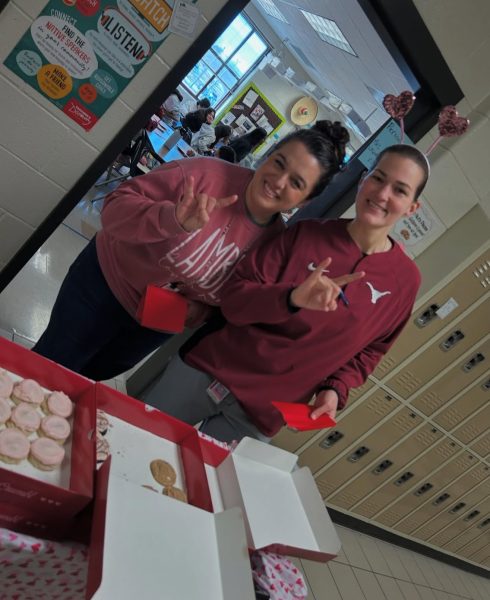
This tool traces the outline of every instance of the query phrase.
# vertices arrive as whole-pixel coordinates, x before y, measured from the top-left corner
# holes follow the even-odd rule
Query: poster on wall
[[[232,127],[234,136],[244,135],[257,127],[263,127],[269,136],[274,133],[284,124],[285,119],[263,94],[253,83],[249,83],[243,89],[239,91],[235,98],[230,102],[218,116],[217,121]]]
[[[50,0],[6,59],[3,64],[48,99],[85,130],[89,131],[144,65],[169,34],[169,27],[175,0]],[[183,2],[177,2],[180,9]]]

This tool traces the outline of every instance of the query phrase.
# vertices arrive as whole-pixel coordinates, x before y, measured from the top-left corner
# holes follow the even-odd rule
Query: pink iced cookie
[[[24,433],[16,429],[5,429],[0,432],[0,460],[10,464],[17,464],[27,457],[29,453],[30,444]]]
[[[9,398],[12,392],[13,388],[13,381],[5,370],[0,370],[0,398]]]
[[[46,397],[42,404],[42,408],[45,413],[54,415],[65,418],[70,417],[73,411],[73,405],[69,397],[61,391],[54,391]]]
[[[71,430],[70,425],[66,419],[53,415],[43,417],[38,435],[50,438],[59,444],[63,444],[70,434]]]
[[[35,408],[30,405],[25,403],[21,403],[13,409],[9,422],[6,426],[11,427],[15,427],[27,434],[35,432],[39,428],[41,421],[41,416]]]
[[[4,424],[10,418],[11,414],[11,407],[9,402],[7,399],[0,397],[0,424]]]
[[[31,443],[29,459],[32,465],[41,470],[48,471],[53,470],[61,464],[65,455],[65,451],[61,446],[51,439],[47,438],[39,438]]]
[[[13,399],[15,403],[24,402],[37,406],[41,404],[44,398],[44,393],[40,385],[35,381],[31,379],[25,379],[13,385],[12,399]]]

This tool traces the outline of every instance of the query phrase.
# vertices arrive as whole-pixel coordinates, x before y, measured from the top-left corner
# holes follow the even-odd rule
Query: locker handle
[[[426,483],[420,487],[420,488],[413,493],[415,494],[413,495],[420,496],[426,493],[431,489],[433,488],[433,484],[429,483]]]
[[[427,308],[415,319],[415,323],[418,327],[422,328],[428,325],[432,321],[436,318],[437,314],[437,310],[439,309],[439,304],[432,304]]]
[[[371,472],[376,475],[377,475],[383,472],[393,465],[392,461],[388,459],[387,459],[383,461]]]
[[[464,364],[462,368],[465,373],[469,372],[477,365],[485,360],[485,356],[482,353],[478,352],[477,354],[472,357],[469,361]]]
[[[359,447],[354,453],[349,456],[347,460],[350,462],[356,462],[370,451],[370,449],[364,446]]]
[[[488,518],[484,520],[478,525],[478,528],[482,529],[488,525],[490,524],[490,518]]]
[[[449,498],[450,498],[450,494],[446,493],[444,493],[433,501],[433,505],[436,506],[437,506],[444,502]]]
[[[411,472],[405,472],[400,478],[393,483],[398,486],[399,486],[403,484],[413,477],[415,475]]]
[[[471,512],[464,518],[464,521],[469,521],[473,519],[479,515],[480,513],[480,511],[479,510],[475,510]]]
[[[320,442],[319,446],[324,449],[330,448],[333,445],[337,442],[344,437],[344,434],[339,431],[334,431],[328,435]]]
[[[465,334],[460,330],[456,330],[444,340],[440,345],[441,350],[446,352],[450,350],[460,341],[465,338]]]
[[[449,513],[455,514],[456,513],[466,506],[466,503],[462,502],[458,502],[453,508],[449,510]]]
[[[486,391],[490,390],[490,379],[489,379],[483,383],[482,386],[483,390]]]

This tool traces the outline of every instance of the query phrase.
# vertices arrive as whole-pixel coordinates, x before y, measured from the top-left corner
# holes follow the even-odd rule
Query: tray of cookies
[[[28,508],[32,514],[53,515],[60,519],[72,517],[89,503],[93,495],[93,482],[95,466],[95,446],[91,434],[95,425],[95,383],[78,375],[10,341],[0,338],[0,503]]]

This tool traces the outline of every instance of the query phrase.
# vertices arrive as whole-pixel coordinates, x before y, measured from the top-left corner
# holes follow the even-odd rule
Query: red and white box
[[[239,507],[213,514],[199,436],[194,428],[101,384],[97,384],[97,407],[108,415],[109,428],[105,437],[109,443],[111,456],[98,470],[88,573],[87,598],[132,600],[144,591],[145,597],[183,598],[190,600],[209,598],[216,600],[254,600],[254,593],[243,517]],[[181,502],[162,493],[162,487],[153,479],[148,465],[154,458],[170,462],[177,474],[176,486],[186,490],[189,503]]]
[[[243,510],[246,526],[248,547],[253,550],[261,550],[323,562],[330,560],[339,554],[341,544],[310,470],[306,467],[297,468],[297,456],[279,448],[263,443],[251,438],[243,438],[237,446],[216,468],[214,473],[208,469],[210,483],[215,510],[224,509],[238,506]]]
[[[65,445],[66,455],[61,467],[49,472],[38,470],[26,460],[18,464],[8,464],[0,461],[0,503],[5,509],[7,516],[6,504],[19,508],[19,513],[31,515],[29,520],[35,519],[49,523],[54,519],[58,524],[57,530],[61,531],[65,523],[89,504],[93,497],[93,492],[95,465],[95,443],[92,435],[95,428],[95,383],[41,356],[3,338],[0,338],[0,367],[21,379],[26,378],[35,380],[47,391],[62,391],[69,396],[74,404],[74,415],[70,418],[73,432]],[[15,528],[15,515],[11,510],[4,522],[6,527]],[[46,536],[58,535],[58,531],[47,531]]]

